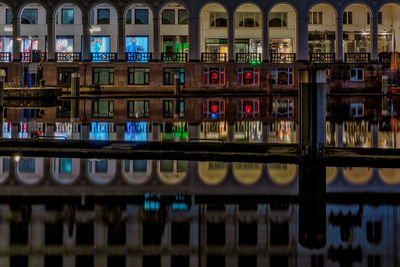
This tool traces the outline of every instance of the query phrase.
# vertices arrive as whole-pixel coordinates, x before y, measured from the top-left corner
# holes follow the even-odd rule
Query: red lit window
[[[238,117],[257,117],[259,114],[259,101],[257,100],[239,100],[238,103]]]
[[[257,68],[239,68],[237,74],[237,81],[239,85],[258,85],[259,83],[259,69]]]
[[[203,102],[203,118],[209,118],[213,119],[224,118],[225,116],[225,104],[224,100],[206,100],[204,101]]]
[[[204,85],[221,85],[225,84],[225,68],[204,68],[203,73],[203,81]]]

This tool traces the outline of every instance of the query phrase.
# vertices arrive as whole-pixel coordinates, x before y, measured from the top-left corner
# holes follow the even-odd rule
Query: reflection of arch
[[[295,179],[297,172],[297,166],[293,164],[289,164],[269,163],[271,164],[267,164],[269,177],[275,183],[279,185],[282,185],[287,184],[291,182]]]
[[[363,184],[368,182],[371,178],[373,173],[373,169],[372,168],[362,167],[351,167],[349,168],[343,168],[343,172],[345,179],[349,182],[353,184]]]
[[[262,172],[262,164],[258,163],[250,163],[238,162],[234,162],[233,165],[233,172],[235,179],[241,183],[246,185],[250,185],[255,183],[260,179]]]
[[[187,174],[188,162],[186,161],[166,160],[162,160],[157,162],[157,170],[159,179],[164,183],[170,185],[178,184],[184,180]]]
[[[11,162],[10,162],[12,158],[10,157],[0,157],[0,183],[2,183],[6,181],[9,175],[10,165]]]
[[[16,165],[16,176],[18,180],[25,184],[30,185],[36,184],[40,182],[44,175],[44,159],[42,158],[23,158],[19,160],[19,161]]]
[[[72,158],[52,158],[51,161],[52,178],[57,182],[61,184],[68,185],[73,183],[79,178],[80,170],[80,159]]]
[[[98,184],[108,184],[114,179],[116,170],[116,160],[108,160],[104,159],[102,160],[88,160],[88,174],[89,178],[93,183]]]
[[[225,162],[199,162],[199,176],[200,178],[205,184],[210,185],[217,185],[221,183],[225,178],[227,174],[228,170],[228,164]]]
[[[121,165],[122,169],[122,175],[125,180],[130,184],[143,184],[149,180],[151,176],[152,167],[152,161],[150,160],[124,160]],[[136,168],[136,170],[135,171],[135,167],[138,162],[140,162],[140,168]],[[145,161],[144,166],[142,163]]]
[[[333,182],[337,175],[337,167],[326,167],[326,184],[329,184]]]
[[[392,185],[399,184],[400,182],[400,169],[385,168],[383,169],[379,169],[378,171],[381,179],[387,184]]]

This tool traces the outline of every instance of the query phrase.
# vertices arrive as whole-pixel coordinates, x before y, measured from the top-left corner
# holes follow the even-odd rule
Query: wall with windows
[[[56,22],[55,30],[55,52],[82,52],[82,37],[83,33],[82,16],[82,12],[80,8],[75,5],[71,4],[65,4],[57,9],[55,16],[55,24]]]
[[[214,52],[213,48],[217,50],[214,51],[221,53],[228,53],[228,14],[225,8],[218,4],[213,3],[205,6],[202,10],[200,14],[200,51],[209,53]]]
[[[127,9],[125,15],[125,33],[127,37],[148,37],[148,52],[153,52],[153,34],[154,36],[153,29],[153,14],[150,8],[145,5],[141,4],[134,4]],[[146,15],[147,12],[147,17]]]
[[[38,47],[37,45],[38,50],[45,51],[47,46],[47,42],[46,38],[47,34],[46,13],[46,9],[42,6],[38,4],[32,4],[25,6],[21,13],[21,19],[19,23],[21,24],[20,35],[25,38],[32,37],[32,40],[36,38],[38,39]],[[32,48],[34,51],[34,44]],[[27,49],[25,46],[25,52]]]
[[[290,6],[286,4],[279,4],[274,6],[269,13],[269,37],[270,51],[281,53],[296,53],[297,51],[296,47],[297,47],[296,33],[297,17],[295,10]]]
[[[94,41],[94,38],[99,37],[109,37],[109,51],[104,52],[117,52],[119,34],[118,36],[118,14],[115,8],[108,4],[100,4],[93,8],[90,14],[91,36],[92,38],[91,43],[91,47],[95,45],[96,41]]]

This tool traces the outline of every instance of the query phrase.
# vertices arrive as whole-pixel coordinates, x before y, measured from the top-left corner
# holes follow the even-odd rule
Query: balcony
[[[370,61],[370,53],[345,53],[345,63],[369,63]]]
[[[146,52],[126,52],[126,61],[129,62],[148,62],[152,61],[152,53]]]
[[[389,64],[391,61],[393,54],[393,52],[383,52],[379,53],[379,62],[383,64]],[[397,51],[396,53],[397,57],[399,57],[399,53]]]
[[[0,52],[0,62],[11,62],[12,60],[12,53],[10,52]]]
[[[56,62],[80,62],[81,60],[81,53],[79,52],[56,52],[55,55]]]
[[[161,60],[164,62],[184,63],[186,63],[188,59],[188,54],[186,53],[161,53]]]
[[[296,59],[296,54],[294,53],[271,53],[271,62],[274,63],[294,63]]]
[[[39,51],[41,50],[33,50],[30,52],[21,52],[20,54],[20,58],[21,62],[34,62],[38,63],[41,62],[46,61],[47,57],[47,54],[44,52]]]
[[[91,53],[91,62],[116,62],[117,60],[117,53],[113,53],[107,52],[109,53]]]
[[[250,63],[261,62],[261,54],[259,53],[236,53],[236,62],[239,63]]]
[[[201,56],[201,60],[202,62],[211,63],[226,62],[227,60],[227,54],[225,53],[202,53]]]
[[[335,53],[310,53],[309,57],[310,57],[309,61],[312,63],[334,63],[335,61]]]

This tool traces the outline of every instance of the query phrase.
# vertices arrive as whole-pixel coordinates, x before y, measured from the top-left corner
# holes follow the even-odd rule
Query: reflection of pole
[[[22,59],[23,66],[22,75],[22,88],[26,87],[25,86],[24,84],[25,82],[25,66],[24,68],[25,62],[25,46],[24,37],[22,40],[23,44]]]
[[[3,75],[6,73],[0,73],[0,138],[3,138],[3,111],[4,103],[3,104],[4,97],[4,79],[5,79]]]
[[[31,63],[33,58],[32,51],[32,41],[31,37],[29,37],[30,43],[30,48],[29,53],[30,61],[29,61],[31,65]],[[32,74],[33,73],[29,72],[29,88],[33,87],[32,86]]]
[[[175,82],[175,89],[174,93],[176,97],[175,109],[175,113],[177,117],[179,117],[180,111],[180,79],[179,75],[175,74],[174,76]]]

